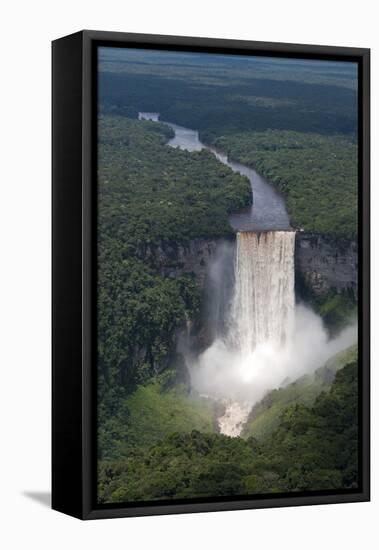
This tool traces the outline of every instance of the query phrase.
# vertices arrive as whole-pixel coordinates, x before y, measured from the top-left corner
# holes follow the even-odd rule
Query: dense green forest
[[[351,362],[338,371],[329,391],[322,392],[310,406],[298,403],[283,409],[277,428],[265,438],[258,440],[251,436],[246,438],[232,438],[204,430],[205,421],[200,432],[201,419],[195,420],[200,423],[190,431],[173,430],[159,441],[146,446],[135,444],[125,457],[117,460],[102,460],[99,465],[99,502],[119,502],[145,500],[240,495],[311,490],[325,490],[356,487],[358,462],[357,449],[357,362]],[[162,402],[164,413],[174,416],[177,409],[182,410],[180,399],[176,406],[166,408],[166,403]],[[147,437],[139,430],[139,438]]]
[[[181,357],[175,353],[176,333],[190,319],[196,318],[200,307],[200,290],[191,276],[168,278],[161,275],[162,266],[155,257],[146,253],[147,247],[165,241],[184,242],[191,238],[205,236],[219,237],[232,234],[228,221],[228,213],[248,205],[251,200],[250,184],[246,178],[234,173],[208,152],[191,153],[167,147],[166,142],[172,131],[167,126],[155,123],[129,120],[125,117],[103,116],[99,122],[98,235],[98,342],[100,425],[117,410],[119,399],[169,366],[175,370],[177,382],[186,377],[186,370]]]
[[[313,65],[295,62],[284,64],[226,56],[213,56],[195,55],[189,58],[184,54],[168,57],[164,52],[128,52],[127,57],[114,50],[103,54],[100,65],[102,72],[99,90],[101,108],[134,117],[141,111],[160,112],[161,118],[191,128],[198,129],[203,140],[210,142],[216,137],[243,131],[274,129],[287,129],[304,132],[356,135],[356,70],[353,64],[325,64]]]
[[[101,231],[108,235],[111,230],[122,232],[113,235],[132,247],[167,239],[184,240],[202,236],[217,237],[233,234],[227,218],[229,213],[251,204],[251,191],[249,181],[221,163],[207,150],[193,153],[178,149],[169,148],[164,144],[174,133],[167,125],[145,121],[135,121],[119,116],[102,116],[99,122],[99,201],[100,209],[99,226]]]
[[[287,208],[294,228],[351,239],[356,237],[357,229],[358,181],[357,144],[341,136],[328,136],[290,131],[267,130],[263,132],[249,132],[221,137],[215,141],[215,145],[227,153],[231,159],[253,167],[279,188],[286,198]]]
[[[166,124],[137,120],[139,111],[159,112],[161,119],[199,130],[200,139],[225,151],[230,158],[256,168],[283,192],[293,227],[331,236],[344,243],[357,237],[357,109],[356,66],[349,64],[197,55],[104,48],[99,62],[98,193],[98,498],[100,503],[252,494],[357,487],[357,356],[356,347],[335,358],[313,374],[268,393],[252,410],[240,437],[232,438],[219,434],[218,419],[224,413],[224,405],[191,389],[189,370],[178,347],[178,334],[201,319],[205,292],[193,273],[166,276],[170,268],[177,268],[176,261],[160,251],[165,244],[186,245],[194,239],[235,239],[227,216],[252,204],[250,181],[220,163],[210,151],[190,152],[166,146],[174,131]],[[345,325],[356,305],[356,295],[337,293],[332,287],[326,296],[302,293],[336,332]]]
[[[314,373],[304,375],[297,380],[285,386],[273,390],[267,393],[264,398],[253,407],[250,413],[242,432],[243,437],[253,436],[260,441],[269,435],[279,426],[281,416],[285,408],[291,405],[302,404],[309,407],[313,405],[317,397],[321,392],[329,390],[335,376],[336,372],[348,363],[356,362],[358,358],[358,353],[357,346],[355,345],[339,353],[335,356],[328,360],[326,364],[318,369]]]
[[[287,198],[288,208],[294,227],[353,239],[356,235],[357,217],[357,103],[356,72],[353,64],[317,63],[313,65],[288,60],[282,65],[279,61],[235,59],[225,56],[198,56],[170,57],[170,64],[162,52],[131,52],[126,63],[122,63],[119,52],[112,50],[104,53],[99,91],[101,111],[137,118],[139,111],[160,112],[161,119],[199,130],[202,141],[217,146],[229,153],[231,158],[254,167],[280,188]],[[228,85],[224,84],[226,71],[228,75]]]

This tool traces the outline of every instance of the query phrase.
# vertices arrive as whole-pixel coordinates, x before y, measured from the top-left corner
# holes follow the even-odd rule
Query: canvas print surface
[[[98,48],[97,317],[98,344],[97,357],[97,446],[98,450],[97,499],[99,504],[174,501],[355,490],[359,483],[358,445],[357,268],[358,149],[357,64],[349,62],[102,47]]]

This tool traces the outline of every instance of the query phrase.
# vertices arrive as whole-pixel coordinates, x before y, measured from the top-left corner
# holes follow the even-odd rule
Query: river
[[[247,232],[267,231],[272,232],[291,230],[284,199],[276,189],[264,178],[253,169],[240,163],[229,160],[225,153],[200,141],[198,131],[165,121],[161,120],[175,131],[175,136],[167,142],[170,147],[177,148],[191,152],[199,151],[206,149],[213,153],[219,161],[231,168],[234,172],[244,175],[249,179],[253,197],[253,202],[251,206],[229,216],[229,221],[234,230],[241,235]],[[218,420],[220,432],[231,437],[239,436],[251,410],[251,403],[248,401],[232,399],[221,399],[225,407],[224,414]],[[159,113],[139,112],[139,119],[159,122]],[[247,285],[241,285],[250,289],[252,277],[249,272],[246,276],[249,280]],[[212,345],[205,353],[213,353]],[[282,278],[276,277],[279,286]],[[265,282],[271,285],[271,277]],[[275,303],[278,294],[273,293]],[[248,300],[244,299],[244,310]],[[246,323],[244,330],[252,324]],[[208,392],[202,392],[205,396]],[[271,307],[272,311],[277,309]],[[215,350],[218,345],[216,341]],[[266,233],[271,235],[276,233]],[[280,321],[279,317],[275,321]]]
[[[231,225],[235,231],[247,231],[286,230],[291,229],[284,199],[280,193],[263,177],[253,169],[245,165],[228,159],[225,153],[205,144],[200,141],[198,131],[180,126],[174,123],[162,121],[173,129],[175,133],[175,137],[168,141],[168,145],[172,147],[177,147],[191,152],[206,149],[212,152],[220,162],[230,167],[233,171],[241,174],[245,176],[249,179],[251,185],[253,197],[253,204],[249,207],[230,215],[229,220]],[[159,121],[159,113],[155,113],[139,112],[139,119]]]

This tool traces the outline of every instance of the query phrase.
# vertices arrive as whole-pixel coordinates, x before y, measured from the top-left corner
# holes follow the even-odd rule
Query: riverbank
[[[268,181],[253,168],[234,161],[229,160],[227,155],[223,151],[208,145],[200,141],[198,131],[178,125],[168,121],[160,121],[158,113],[149,113],[139,112],[139,120],[149,120],[166,124],[175,132],[175,136],[167,142],[170,147],[177,148],[191,152],[206,150],[210,151],[221,163],[229,167],[234,172],[246,177],[250,182],[253,198],[252,205],[229,216],[229,221],[234,231],[257,231],[290,230],[291,228],[284,198]]]

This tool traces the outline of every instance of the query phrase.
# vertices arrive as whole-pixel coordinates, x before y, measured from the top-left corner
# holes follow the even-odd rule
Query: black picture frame
[[[53,144],[52,149],[53,211],[52,372],[52,508],[81,519],[89,519],[276,507],[366,501],[370,499],[370,221],[370,49],[291,44],[93,31],[85,30],[52,42]],[[359,286],[359,367],[360,488],[346,491],[281,494],[232,499],[226,498],[181,502],[134,503],[130,505],[96,505],[95,491],[96,471],[96,310],[94,306],[96,294],[96,131],[97,115],[95,50],[100,45],[173,50],[331,60],[357,61],[359,69]]]

